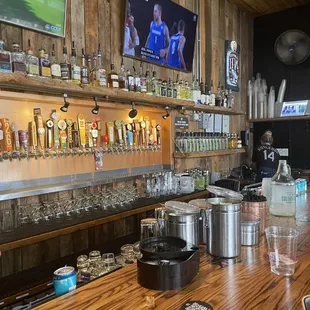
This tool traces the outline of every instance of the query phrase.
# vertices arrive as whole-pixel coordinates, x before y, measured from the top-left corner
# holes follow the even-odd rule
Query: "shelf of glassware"
[[[251,123],[268,122],[286,121],[290,121],[305,120],[310,120],[310,115],[306,115],[304,116],[300,116],[282,117],[271,118],[255,119],[249,119],[248,122]]]
[[[238,148],[236,149],[221,150],[213,151],[199,152],[185,153],[177,152],[179,153],[174,153],[174,158],[195,158],[212,157],[217,156],[232,155],[244,153],[246,152],[246,149],[244,148]]]

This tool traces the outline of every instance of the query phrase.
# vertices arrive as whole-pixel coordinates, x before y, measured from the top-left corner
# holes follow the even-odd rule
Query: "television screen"
[[[198,15],[169,0],[127,0],[124,37],[123,55],[140,59],[160,65],[167,66],[175,69],[192,72],[196,34],[196,30]]]
[[[13,0],[0,0],[0,20],[37,31],[43,32],[62,37],[66,36],[65,35],[66,5],[66,0]]]

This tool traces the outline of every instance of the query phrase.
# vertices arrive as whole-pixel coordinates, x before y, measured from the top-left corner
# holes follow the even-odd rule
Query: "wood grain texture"
[[[146,309],[146,297],[155,297],[155,309],[164,310],[180,309],[182,304],[192,300],[209,302],[216,310],[239,309],[271,309],[302,310],[301,298],[309,293],[310,289],[309,275],[310,269],[310,223],[297,222],[293,219],[296,228],[300,234],[297,250],[298,259],[295,274],[291,277],[282,277],[271,273],[267,252],[267,248],[265,236],[261,236],[260,245],[253,247],[242,247],[241,255],[234,264],[229,265],[213,259],[205,253],[205,249],[201,246],[201,260],[199,273],[191,283],[183,289],[163,292],[150,290],[141,287],[137,282],[137,274],[136,265],[132,265],[91,283],[79,289],[43,305],[36,309],[41,310],[78,310],[91,309],[118,310]],[[282,225],[286,225],[286,218],[277,218]],[[310,209],[308,204],[305,208]]]
[[[295,7],[307,4],[310,2],[307,0],[278,0],[274,1],[266,0],[229,0],[229,1],[237,6],[242,10],[251,14],[254,16],[258,16],[265,15],[273,13]]]

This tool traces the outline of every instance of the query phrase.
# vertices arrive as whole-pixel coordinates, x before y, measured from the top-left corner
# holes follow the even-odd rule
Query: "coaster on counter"
[[[181,310],[214,310],[213,306],[205,302],[199,301],[189,301],[182,305]]]

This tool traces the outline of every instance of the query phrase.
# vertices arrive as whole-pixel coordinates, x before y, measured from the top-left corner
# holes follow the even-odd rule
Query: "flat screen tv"
[[[66,7],[66,0],[0,0],[0,20],[9,23],[23,27],[57,36],[64,37],[65,35]]]
[[[123,55],[134,58],[179,70],[190,72],[192,71],[198,16],[194,13],[175,3],[169,0],[127,0],[125,18]]]

